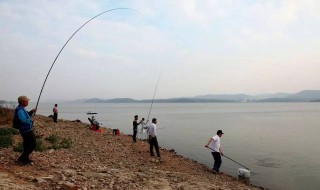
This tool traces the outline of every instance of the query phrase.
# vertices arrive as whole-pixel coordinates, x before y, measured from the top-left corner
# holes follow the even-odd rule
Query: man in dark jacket
[[[29,102],[29,99],[25,96],[19,96],[18,99],[19,104],[15,110],[15,112],[13,122],[14,127],[19,129],[19,131],[23,139],[23,151],[21,155],[17,160],[24,164],[29,164],[33,161],[29,159],[29,155],[32,153],[36,146],[36,140],[35,136],[33,132],[32,125],[33,125],[32,116],[36,109],[33,109],[29,112],[26,111],[25,107],[27,107]]]
[[[141,122],[142,121],[138,122],[138,115],[136,115],[134,116],[133,125],[133,143],[136,143],[136,138],[137,134],[138,126]]]

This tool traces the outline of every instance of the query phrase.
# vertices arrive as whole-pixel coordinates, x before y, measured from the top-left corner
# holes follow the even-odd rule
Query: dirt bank
[[[132,144],[132,139],[128,135],[113,136],[111,130],[107,129],[104,133],[98,133],[88,129],[87,124],[63,120],[58,120],[58,123],[54,123],[52,119],[42,116],[37,116],[34,127],[35,132],[43,139],[52,135],[56,136],[60,139],[71,139],[72,143],[71,147],[67,149],[60,149],[56,150],[50,149],[43,152],[33,152],[30,157],[34,161],[33,165],[22,166],[14,162],[20,153],[13,151],[13,148],[4,148],[0,149],[0,189],[169,189],[223,189],[262,189],[244,183],[228,175],[216,175],[209,172],[209,168],[192,160],[183,157],[162,149],[161,152],[164,162],[158,162],[150,161],[147,142],[138,141],[136,144]],[[14,137],[15,144],[21,140],[20,135]],[[0,127],[11,127],[8,125],[4,125]]]

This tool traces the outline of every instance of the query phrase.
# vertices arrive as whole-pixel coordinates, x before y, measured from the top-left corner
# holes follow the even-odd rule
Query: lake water
[[[178,154],[191,158],[212,167],[214,161],[209,150],[204,147],[210,137],[214,135],[218,129],[222,129],[225,134],[221,137],[223,152],[229,157],[247,167],[252,171],[250,180],[252,184],[258,185],[270,189],[288,189],[297,190],[304,189],[313,190],[320,189],[320,126],[320,103],[210,103],[164,104],[153,104],[149,121],[155,116],[158,120],[158,128],[165,128],[158,131],[158,139],[160,146],[170,149],[174,149]],[[135,114],[139,115],[139,120],[143,117],[147,118],[151,104],[95,104],[73,103],[59,103],[59,118],[74,120],[78,119],[88,123],[86,112],[90,111],[100,113],[95,117],[107,128],[119,128],[124,134],[132,134],[132,121]],[[223,157],[221,170],[236,177],[238,169],[242,167]],[[39,103],[38,114],[47,115],[52,114],[53,104]],[[33,108],[35,104],[30,103],[28,109]]]

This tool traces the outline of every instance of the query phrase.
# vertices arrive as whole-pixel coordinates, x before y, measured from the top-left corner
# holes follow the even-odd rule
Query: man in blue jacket
[[[32,153],[36,146],[36,140],[35,136],[33,132],[32,125],[33,125],[32,116],[36,110],[37,109],[33,109],[29,112],[26,111],[25,107],[27,107],[29,102],[29,99],[25,96],[19,96],[18,99],[19,105],[16,107],[14,116],[13,123],[14,128],[18,128],[21,135],[23,139],[23,151],[21,155],[17,160],[24,164],[29,164],[33,161],[29,159],[29,155]]]

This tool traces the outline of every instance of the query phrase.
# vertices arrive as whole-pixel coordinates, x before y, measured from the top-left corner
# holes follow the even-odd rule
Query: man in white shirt
[[[222,130],[218,130],[216,135],[210,138],[208,142],[208,143],[204,146],[208,148],[210,143],[212,143],[212,148],[209,148],[212,150],[212,154],[215,161],[214,164],[212,171],[213,173],[218,174],[219,172],[219,174],[223,173],[219,171],[219,169],[221,165],[222,161],[221,158],[221,154],[223,157],[223,153],[222,150],[220,146],[220,139],[224,133],[223,134]]]
[[[157,155],[157,156],[160,160],[160,156],[159,147],[156,135],[156,126],[157,120],[158,119],[154,118],[153,117],[152,122],[148,127],[149,140],[150,148],[150,156],[153,157],[155,156],[153,152],[153,146],[155,147]]]
[[[141,138],[142,140],[146,139],[147,130],[146,123],[144,118],[142,118],[140,122],[141,127],[140,132]]]

